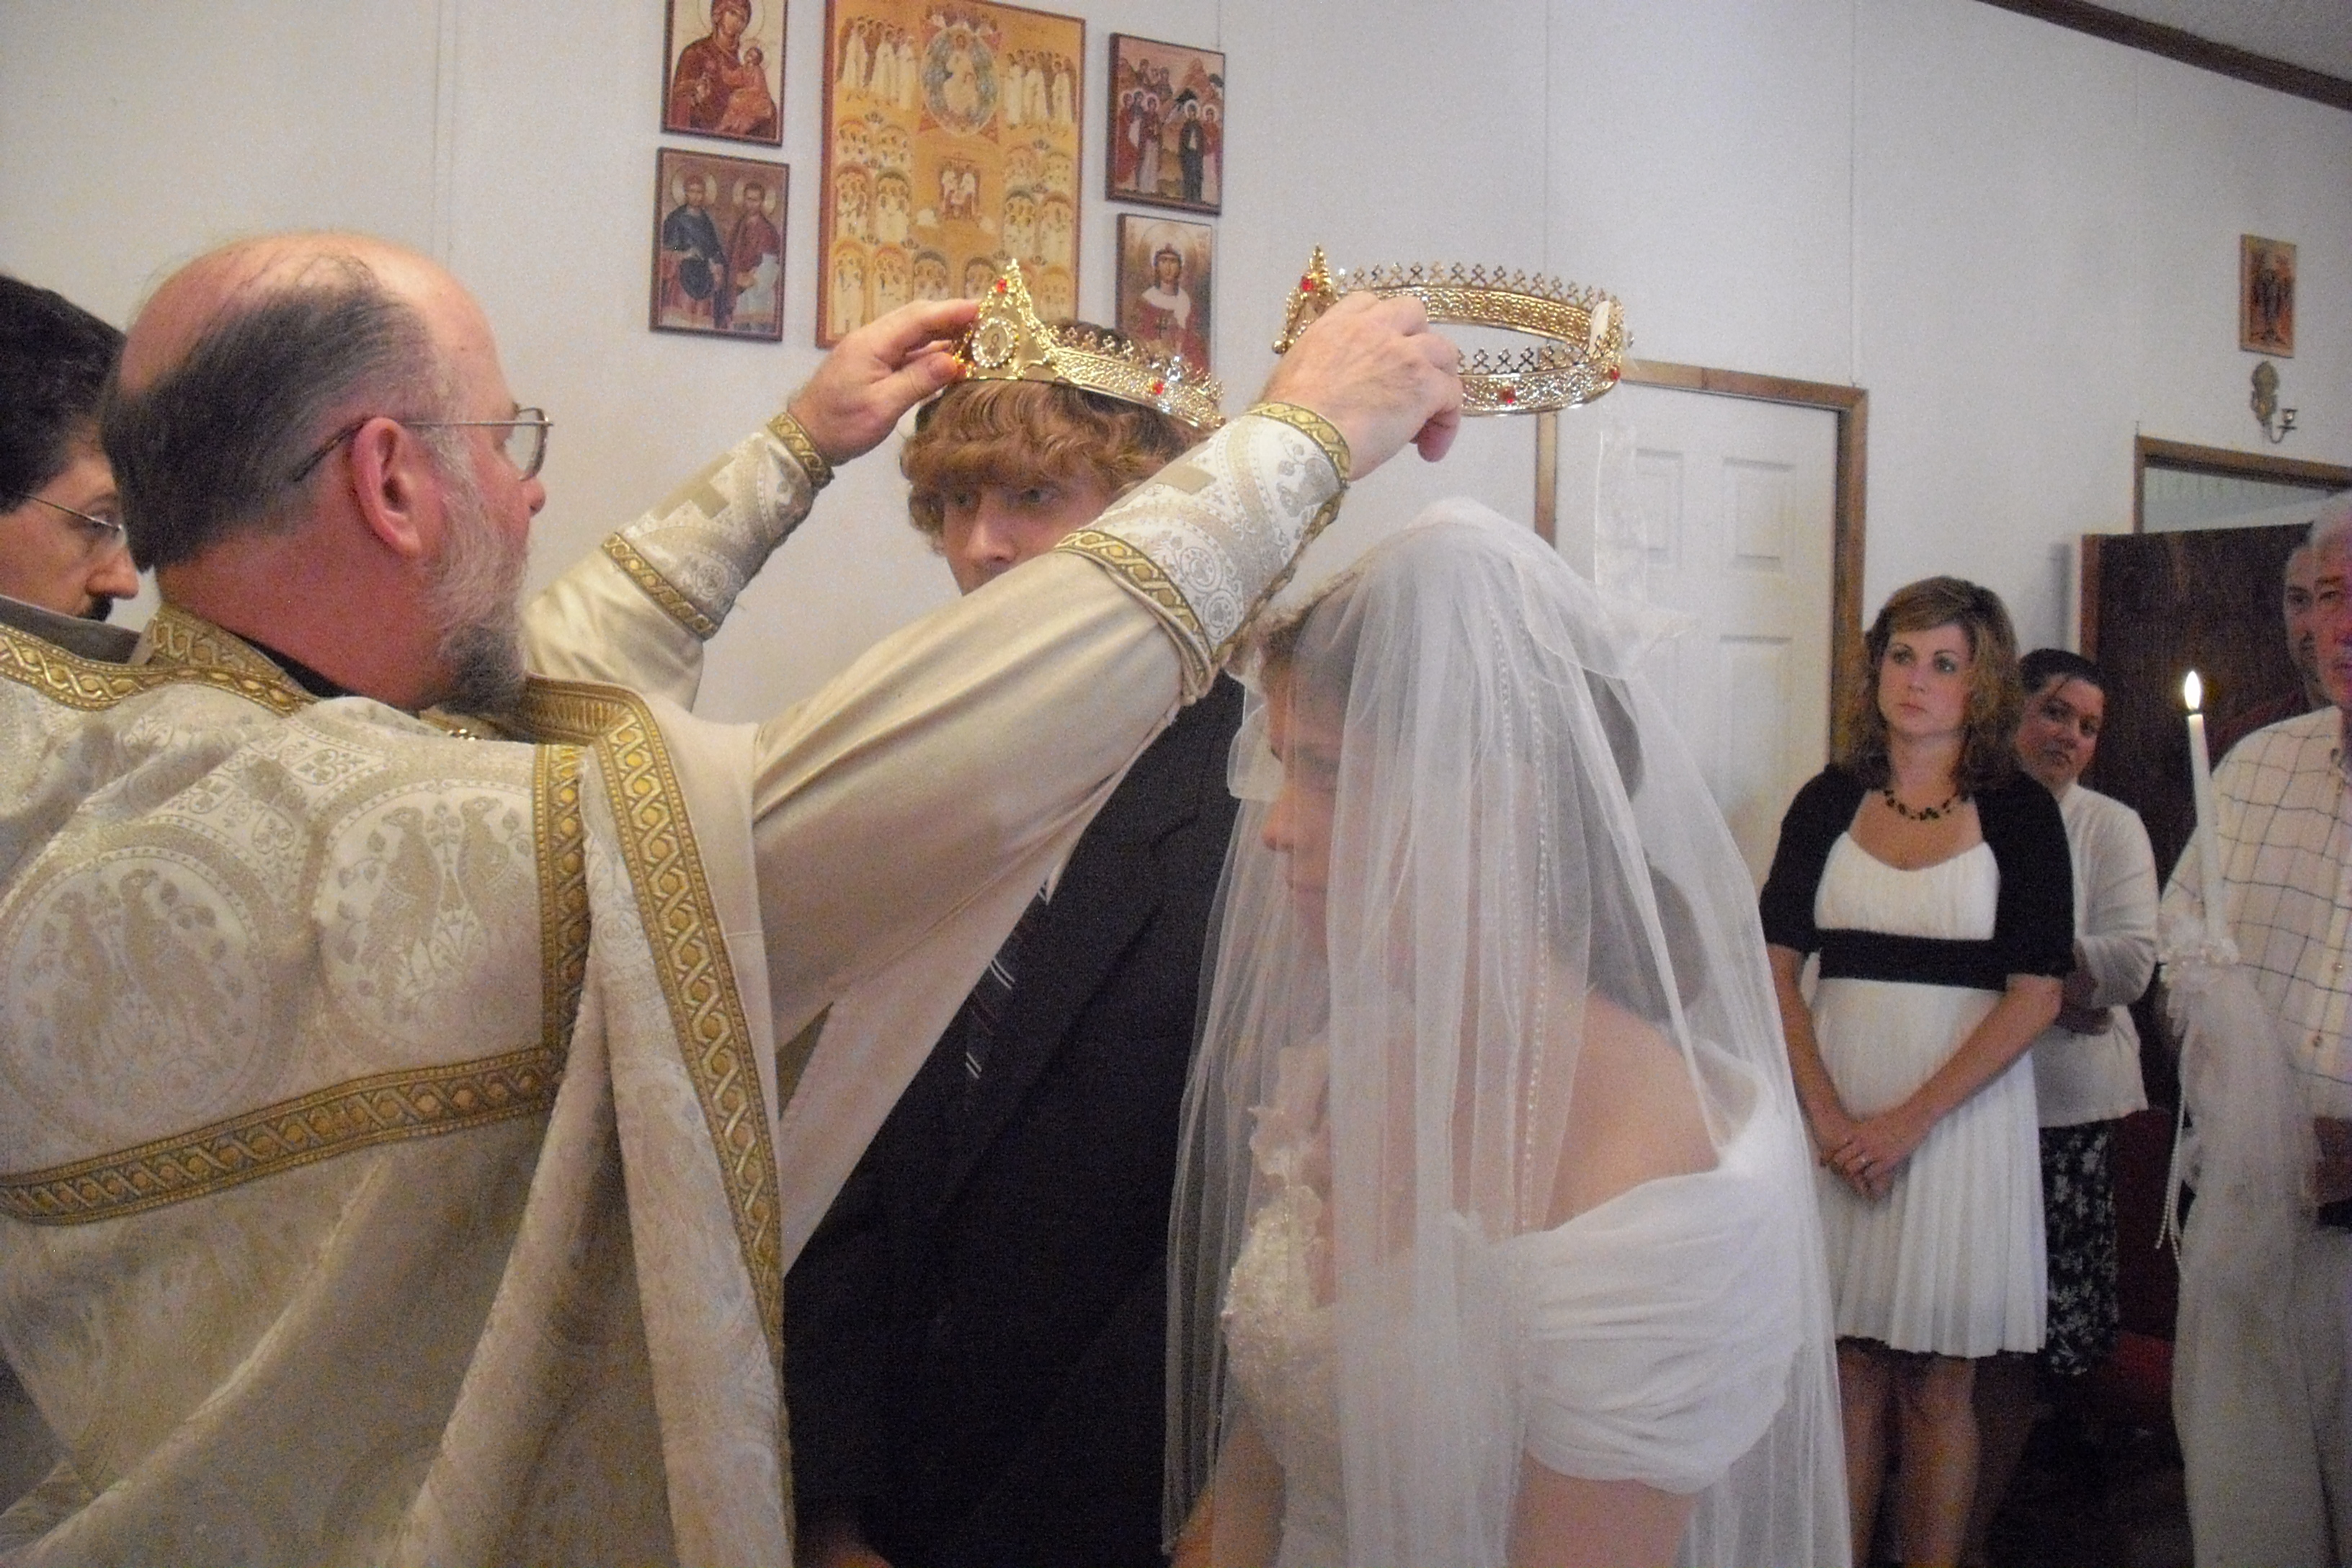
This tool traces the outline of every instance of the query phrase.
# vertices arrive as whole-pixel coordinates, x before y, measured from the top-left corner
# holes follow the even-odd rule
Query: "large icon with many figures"
[[[1077,179],[1085,32],[1083,20],[1009,5],[931,0],[829,0],[826,28],[825,142],[820,211],[818,345],[828,346],[856,327],[911,299],[977,296],[1008,258],[1021,260],[1042,314],[1051,321],[1075,314],[1078,258]]]

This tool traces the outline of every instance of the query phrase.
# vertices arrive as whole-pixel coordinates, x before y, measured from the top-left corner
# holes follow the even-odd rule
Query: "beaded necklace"
[[[1880,794],[1885,804],[1900,816],[1910,821],[1926,823],[1938,820],[1950,813],[1967,798],[1964,792],[1956,791],[1938,805],[1916,810],[1904,805],[1891,786],[1881,789]]]

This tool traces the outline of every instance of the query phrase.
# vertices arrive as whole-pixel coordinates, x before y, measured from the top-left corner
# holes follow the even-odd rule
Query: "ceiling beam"
[[[2199,37],[2181,29],[2126,15],[2082,0],[1981,0],[1987,4],[2241,80],[2352,112],[2352,81]]]

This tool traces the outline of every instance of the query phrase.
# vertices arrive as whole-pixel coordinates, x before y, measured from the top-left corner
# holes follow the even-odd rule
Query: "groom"
[[[1236,809],[1224,777],[1243,694],[1223,677],[1135,762],[906,1092],[791,1275],[786,1291],[795,1479],[805,1549],[814,1563],[1157,1568],[1160,1552],[1164,1398],[1167,1215],[1208,920]],[[1051,549],[1205,433],[1149,405],[1069,383],[970,381],[929,405],[903,454],[913,517],[966,594]]]

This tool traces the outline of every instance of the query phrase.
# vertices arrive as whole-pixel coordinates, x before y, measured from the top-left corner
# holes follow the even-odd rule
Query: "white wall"
[[[2244,403],[2252,358],[2235,350],[2237,235],[2255,231],[2300,245],[2299,356],[2280,365],[2301,422],[2285,455],[2352,463],[2352,117],[1963,0],[1491,0],[1486,4],[1097,0],[1087,10],[1087,194],[1101,191],[1106,40],[1118,30],[1227,50],[1232,103],[1215,354],[1238,408],[1265,376],[1284,295],[1315,242],[1341,264],[1439,258],[1544,268],[1622,295],[1639,355],[1864,386],[1871,391],[1867,601],[1932,570],[1973,574],[2008,595],[2030,642],[2063,635],[2063,556],[2076,532],[2128,529],[2133,432],[2250,450],[2260,444]],[[227,235],[289,225],[362,226],[438,253],[483,297],[520,395],[558,419],[534,573],[543,579],[770,410],[811,369],[824,5],[791,6],[785,85],[788,311],[782,347],[651,333],[644,327],[662,30],[658,0],[0,0],[0,265],[123,321],[156,270]],[[905,526],[894,465],[884,453],[849,469],[720,638],[704,709],[745,718],[806,692],[871,639],[950,595],[946,574]],[[1441,468],[1405,458],[1363,485],[1301,576],[1311,581],[1440,492],[1461,489],[1522,514],[1532,492],[1529,422],[1484,421]],[[1082,310],[1108,317],[1116,208],[1089,194],[1082,208]]]
[[[2298,243],[2298,357],[2277,363],[2305,425],[2279,452],[2341,463],[2352,450],[2352,116],[1963,0],[1877,0],[1856,12],[1856,381],[1872,391],[1869,604],[1902,583],[1939,569],[1977,574],[2005,595],[2027,640],[2053,639],[2066,624],[2064,558],[2079,531],[2130,531],[2132,437],[2136,434],[2269,452],[2246,405],[2253,356],[2238,352],[2235,303],[2241,232]]]

